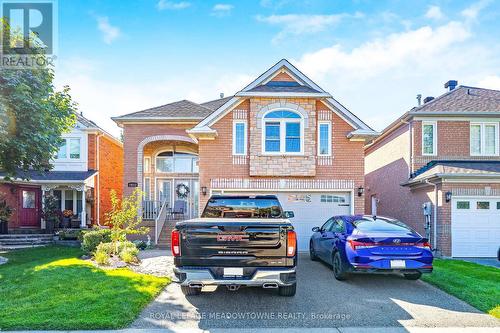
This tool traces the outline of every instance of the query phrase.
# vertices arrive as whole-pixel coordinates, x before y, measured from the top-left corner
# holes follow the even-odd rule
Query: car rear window
[[[282,209],[278,200],[274,198],[211,198],[207,204],[202,215],[205,218],[282,218]]]
[[[390,232],[413,231],[412,229],[402,222],[397,220],[377,218],[374,219],[370,218],[361,218],[351,221],[351,222],[355,227],[361,231],[368,232]]]

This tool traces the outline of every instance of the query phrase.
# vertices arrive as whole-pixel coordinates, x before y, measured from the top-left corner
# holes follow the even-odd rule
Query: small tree
[[[118,249],[119,242],[126,241],[126,236],[132,234],[145,234],[149,232],[149,228],[139,226],[142,221],[142,216],[138,214],[142,200],[143,194],[139,189],[135,189],[131,195],[121,200],[117,197],[116,193],[113,189],[110,193],[110,197],[112,206],[111,211],[106,214],[106,222],[111,228],[111,241],[112,241],[115,254],[119,252]]]
[[[7,223],[13,213],[13,209],[7,204],[7,201],[5,197],[5,194],[0,192],[0,223],[3,222]]]
[[[48,193],[44,198],[43,217],[46,223],[46,228],[47,232],[52,233],[55,227],[59,222],[61,218],[61,212],[57,197]]]

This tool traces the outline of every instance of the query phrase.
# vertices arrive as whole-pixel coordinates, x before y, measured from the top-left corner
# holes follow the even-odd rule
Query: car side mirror
[[[292,211],[284,211],[283,215],[284,215],[285,218],[293,218],[294,216],[294,212]]]
[[[312,230],[314,232],[319,232],[320,230],[320,228],[318,227],[313,227]]]

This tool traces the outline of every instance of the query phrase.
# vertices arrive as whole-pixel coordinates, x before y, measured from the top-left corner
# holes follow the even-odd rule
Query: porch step
[[[164,225],[161,232],[160,231],[160,236],[158,241],[157,246],[160,249],[170,249],[171,243],[170,244],[171,236],[171,232],[175,225],[175,222],[169,221],[167,221]]]
[[[53,234],[8,234],[6,235],[0,235],[0,248],[20,247],[24,246],[29,247],[36,245],[47,245],[53,243]]]

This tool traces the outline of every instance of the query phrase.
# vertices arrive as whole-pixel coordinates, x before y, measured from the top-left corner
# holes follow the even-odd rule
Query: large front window
[[[470,151],[471,155],[480,156],[491,156],[499,154],[498,142],[499,138],[498,123],[472,123],[470,126]]]
[[[198,173],[198,156],[188,153],[167,151],[161,153],[157,155],[156,160],[156,171],[158,172],[173,173],[171,172],[180,173]]]
[[[264,128],[263,133],[264,139],[263,152],[273,154],[299,154],[303,152],[303,122],[302,118],[299,114],[292,111],[282,110],[278,111],[273,111],[264,116]]]

